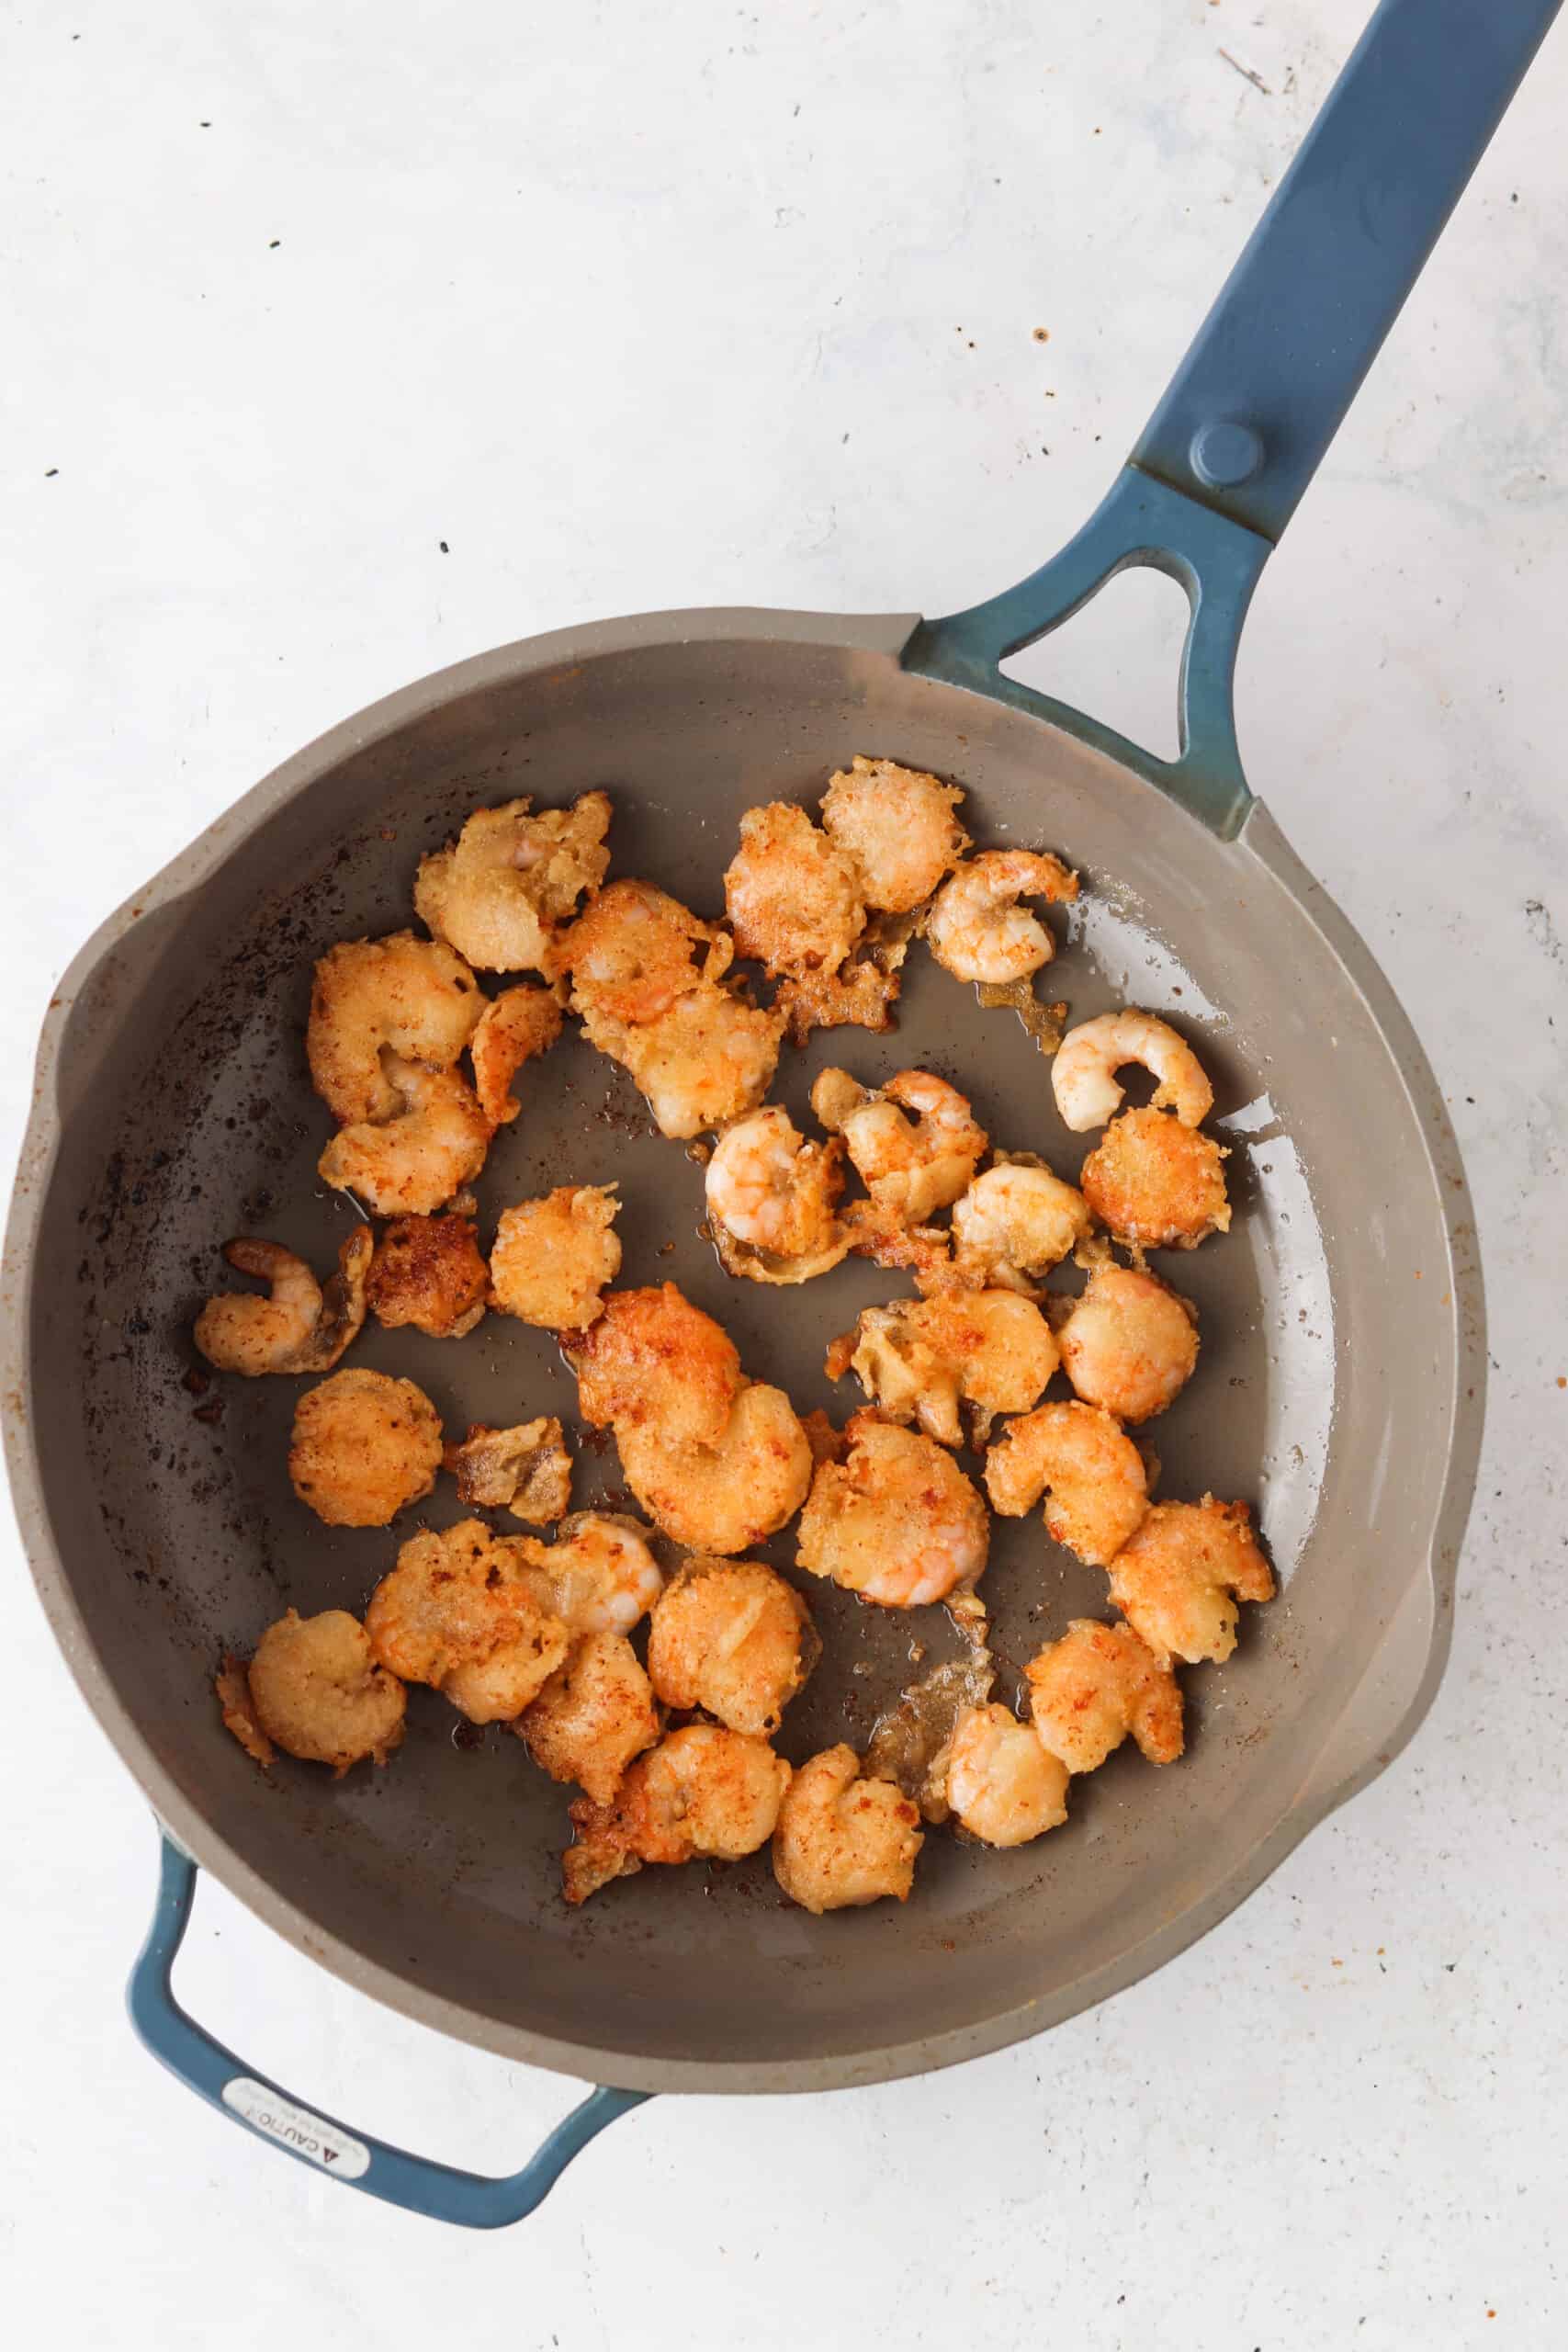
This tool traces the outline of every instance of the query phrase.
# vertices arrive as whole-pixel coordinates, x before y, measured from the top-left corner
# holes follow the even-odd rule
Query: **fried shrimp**
[[[521,1105],[510,1090],[518,1069],[547,1051],[558,1040],[564,1021],[560,1004],[553,989],[526,982],[505,990],[487,1003],[468,1044],[478,1101],[494,1128],[517,1119]]]
[[[477,968],[499,971],[549,970],[555,936],[583,894],[598,886],[610,862],[604,842],[612,816],[610,797],[601,790],[583,795],[570,808],[533,813],[527,797],[477,811],[466,822],[456,842],[421,861],[414,890],[416,910],[433,933],[455,945]]]
[[[801,1690],[821,1649],[805,1602],[784,1578],[761,1563],[696,1557],[688,1561],[663,1590],[652,1611],[647,1667],[655,1694],[669,1706],[682,1710],[700,1709],[734,1731],[768,1736],[778,1729],[784,1707]]]
[[[581,1903],[612,1879],[649,1864],[680,1864],[701,1855],[732,1860],[757,1850],[773,1835],[792,1770],[764,1741],[711,1724],[693,1724],[670,1735],[631,1766],[608,1804],[583,1798],[570,1808],[577,1841],[563,1856],[563,1887],[568,1903]]]
[[[355,1194],[374,1213],[384,1216],[427,1215],[446,1205],[481,1171],[492,1129],[468,1085],[452,1070],[432,1071],[388,1054],[384,1065],[387,1079],[402,1108],[388,1119],[347,1125],[324,1148],[317,1166],[325,1182]]]
[[[648,1545],[648,1530],[632,1518],[586,1510],[563,1521],[552,1545],[523,1538],[527,1560],[543,1579],[550,1610],[563,1621],[573,1638],[606,1633],[628,1634],[657,1602],[664,1587],[664,1577]]]
[[[740,821],[740,847],[724,876],[727,909],[739,955],[760,961],[772,977],[838,970],[864,927],[865,912],[854,865],[799,807],[778,801],[744,812]]]
[[[931,775],[857,754],[849,770],[836,773],[821,803],[821,821],[830,840],[853,864],[867,907],[891,913],[905,913],[919,906],[960,859],[970,840],[953,812],[964,793]]]
[[[974,1181],[953,1205],[954,1266],[960,1280],[984,1286],[1003,1286],[1027,1296],[1038,1295],[1035,1280],[1071,1254],[1092,1232],[1092,1216],[1083,1194],[1054,1174],[1042,1160],[1021,1158],[999,1161]]]
[[[969,1184],[989,1140],[973,1118],[968,1102],[943,1080],[920,1069],[900,1070],[879,1091],[867,1091],[842,1069],[829,1069],[819,1073],[811,1091],[812,1109],[829,1133],[841,1134],[848,1154],[879,1212],[908,1227],[923,1223],[938,1209],[953,1203]]]
[[[817,1916],[837,1908],[863,1905],[889,1895],[903,1903],[911,1892],[915,1863],[923,1842],[919,1807],[891,1781],[863,1776],[861,1760],[851,1747],[841,1744],[817,1754],[795,1773],[780,1805],[772,1857],[776,1882],[789,1898]]]
[[[277,1243],[240,1238],[224,1244],[223,1256],[231,1268],[269,1284],[269,1296],[225,1293],[210,1299],[197,1318],[192,1336],[198,1351],[217,1369],[255,1378],[264,1374],[324,1372],[334,1366],[363,1326],[366,1311],[366,1283],[374,1253],[370,1228],[355,1226],[339,1250],[339,1271],[322,1286],[301,1259]]]
[[[961,980],[996,985],[1028,977],[1054,958],[1056,941],[1049,929],[1018,902],[1026,898],[1043,898],[1051,903],[1074,899],[1078,892],[1078,878],[1054,855],[1010,851],[983,853],[964,862],[937,892],[926,920],[926,935],[936,960]]]
[[[1070,1623],[1064,1636],[1044,1645],[1026,1668],[1033,1732],[1042,1747],[1074,1775],[1093,1771],[1130,1734],[1145,1757],[1157,1765],[1174,1761],[1184,1752],[1183,1699],[1168,1663],[1156,1656],[1129,1625],[1080,1619]]]
[[[367,1612],[366,1629],[378,1661],[403,1680],[433,1685],[474,1723],[510,1720],[530,1704],[568,1655],[571,1637],[532,1568],[533,1544],[529,1538],[496,1536],[479,1520],[468,1519],[442,1532],[422,1532],[401,1545],[394,1569],[376,1587]]]
[[[502,1213],[490,1262],[491,1296],[493,1306],[536,1327],[564,1331],[581,1331],[603,1313],[602,1293],[621,1268],[621,1243],[612,1228],[620,1205],[615,1183],[604,1186],[562,1186],[545,1196],[511,1206]]]
[[[693,1551],[733,1556],[780,1530],[797,1510],[810,1487],[813,1461],[810,1441],[784,1392],[763,1383],[744,1383],[720,1435],[713,1444],[670,1445],[655,1423],[616,1424],[617,1445],[626,1483],[663,1534]]]
[[[1150,1108],[1128,1110],[1113,1120],[1079,1173],[1087,1204],[1115,1238],[1132,1248],[1194,1248],[1213,1232],[1228,1232],[1232,1216],[1222,1166],[1227,1151],[1206,1134],[1182,1124],[1177,1116]]]
[[[247,1669],[234,1657],[226,1658],[217,1683],[226,1725],[264,1768],[272,1761],[271,1742],[300,1759],[329,1764],[339,1778],[364,1757],[383,1765],[403,1736],[406,1695],[401,1682],[374,1660],[367,1633],[353,1616],[337,1609],[302,1619],[293,1608],[264,1633]]]
[[[985,1480],[993,1508],[1004,1516],[1021,1517],[1045,1494],[1044,1521],[1050,1536],[1091,1566],[1107,1566],[1137,1527],[1147,1510],[1147,1477],[1142,1456],[1111,1415],[1083,1402],[1047,1404],[1010,1422],[986,1459]]]
[[[326,1524],[337,1526],[386,1526],[402,1508],[432,1492],[442,1460],[441,1422],[429,1398],[412,1383],[367,1369],[341,1371],[303,1394],[295,1409],[288,1468],[296,1493]]]
[[[849,1251],[851,1238],[834,1214],[841,1182],[842,1141],[835,1137],[825,1145],[807,1143],[782,1106],[771,1105],[751,1113],[723,1132],[708,1161],[705,1182],[708,1226],[722,1261],[731,1274],[772,1284],[794,1284],[811,1278],[837,1265]]]
[[[579,920],[562,943],[558,964],[572,976],[572,1003],[592,1045],[626,1069],[646,1098],[662,1133],[683,1139],[739,1115],[761,1102],[775,1069],[785,1014],[755,1007],[720,979],[734,954],[731,938],[650,885],[628,878],[610,885]]]
[[[455,1475],[461,1501],[486,1509],[505,1509],[528,1524],[546,1525],[560,1520],[570,1504],[571,1460],[558,1417],[547,1417],[504,1429],[479,1423],[470,1424],[464,1440],[445,1448],[445,1466]]]
[[[964,1830],[988,1845],[1004,1849],[1029,1841],[1066,1821],[1068,1770],[1005,1705],[994,1702],[963,1711],[954,1728],[946,1771],[946,1800]]]
[[[1094,1268],[1087,1288],[1057,1330],[1062,1363],[1077,1396],[1128,1423],[1141,1423],[1168,1408],[1190,1377],[1199,1357],[1196,1307],[1150,1273],[1106,1262]]]
[[[468,1044],[485,1006],[470,967],[448,945],[404,932],[381,939],[344,943],[331,949],[315,966],[306,1043],[312,1086],[341,1123],[386,1122],[401,1108],[400,1082],[383,1064],[384,1055],[441,1071],[450,1069]]]
[[[645,1426],[669,1448],[716,1443],[724,1434],[742,1385],[739,1353],[720,1325],[685,1298],[675,1283],[612,1293],[604,1299],[603,1317],[566,1347],[577,1377],[581,1415],[593,1427],[614,1425],[619,1433]]]
[[[475,1238],[472,1218],[457,1215],[396,1218],[388,1225],[377,1244],[367,1288],[367,1305],[385,1328],[415,1327],[434,1338],[460,1338],[475,1328],[484,1313],[489,1285],[488,1268]]]
[[[1036,1403],[1058,1365],[1057,1343],[1038,1307],[1008,1289],[947,1295],[863,1310],[855,1332],[831,1344],[825,1367],[830,1378],[852,1368],[872,1404],[890,1418],[903,1421],[914,1418],[929,1436],[955,1448],[965,1442],[958,1408],[961,1399],[975,1407],[976,1438],[981,1442],[994,1415],[1025,1412]]]
[[[931,1438],[864,1412],[852,1416],[843,1433],[848,1445],[842,1461],[819,1464],[799,1522],[797,1566],[885,1607],[910,1607],[941,1601],[960,1586],[973,1586],[985,1567],[990,1526],[981,1497],[945,1451]]]
[[[571,978],[573,1011],[615,1024],[637,1025],[658,1021],[683,995],[723,974],[734,952],[729,937],[654,885],[624,876],[604,889],[560,940],[555,967]]]
[[[1110,1564],[1111,1595],[1134,1630],[1156,1655],[1193,1662],[1227,1659],[1235,1649],[1238,1600],[1265,1602],[1275,1593],[1273,1575],[1254,1536],[1248,1507],[1243,1502],[1222,1503],[1206,1495],[1201,1504],[1171,1503],[1156,1506]]]
[[[773,1079],[788,1015],[782,1008],[761,1009],[731,987],[707,984],[680,995],[663,1013],[645,1022],[631,1024],[602,1012],[591,1000],[580,1001],[585,1035],[597,1048],[626,1069],[644,1097],[661,1134],[677,1140],[722,1127],[760,1104]]]
[[[1130,1064],[1142,1067],[1159,1081],[1150,1107],[1172,1110],[1184,1125],[1196,1128],[1213,1107],[1213,1089],[1193,1049],[1169,1024],[1154,1015],[1133,1008],[1094,1017],[1068,1032],[1052,1064],[1052,1082],[1058,1110],[1068,1128],[1079,1133],[1106,1124],[1121,1105],[1124,1092],[1116,1077],[1117,1070]]]
[[[575,1782],[598,1804],[608,1805],[630,1762],[658,1742],[661,1720],[648,1677],[626,1636],[608,1632],[591,1634],[581,1641],[511,1727],[525,1742],[534,1761],[558,1782]]]

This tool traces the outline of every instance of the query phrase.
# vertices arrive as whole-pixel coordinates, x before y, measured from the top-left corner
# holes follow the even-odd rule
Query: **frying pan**
[[[1463,1175],[1432,1071],[1374,961],[1247,788],[1230,690],[1238,633],[1258,576],[1554,13],[1555,0],[1385,0],[1108,498],[1063,553],[1006,595],[942,621],[728,610],[643,616],[533,639],[450,668],[378,703],[288,761],[111,918],[70,967],[49,1015],[6,1248],[6,1442],[20,1518],[46,1609],[75,1675],[164,1826],[158,1910],[130,1988],[134,2023],[160,2060],[259,2135],[391,2202],[479,2227],[519,2218],[600,2126],[654,2090],[781,2091],[863,2084],[957,2061],[1038,2031],[1141,1977],[1216,1922],[1410,1736],[1439,1679],[1482,1417],[1481,1280]],[[333,942],[405,924],[414,861],[483,802],[614,788],[615,865],[710,907],[743,809],[772,797],[812,797],[857,748],[955,776],[978,838],[1053,845],[1089,885],[1053,978],[1077,1019],[1131,999],[1183,1024],[1213,1073],[1238,1216],[1232,1235],[1168,1269],[1199,1304],[1206,1342],[1200,1375],[1156,1428],[1165,1493],[1253,1496],[1284,1588],[1226,1664],[1189,1674],[1190,1754],[1159,1774],[1124,1752],[1076,1789],[1073,1822],[1043,1841],[1002,1854],[930,1838],[913,1902],[814,1919],[781,1900],[763,1858],[718,1872],[647,1871],[573,1914],[556,1892],[566,1800],[499,1730],[471,1738],[434,1692],[412,1692],[406,1746],[386,1773],[257,1772],[220,1726],[209,1679],[224,1645],[247,1645],[285,1606],[362,1608],[397,1539],[310,1521],[282,1474],[295,1383],[236,1383],[193,1395],[188,1329],[229,1234],[263,1231],[327,1263],[352,1214],[313,1174],[325,1127],[300,1052],[312,959]],[[434,2165],[301,2106],[203,2033],[169,1988],[199,1863],[303,1951],[400,2009],[483,2047],[599,2084],[526,2166],[500,2181]],[[482,1179],[482,1214],[559,1181],[621,1182],[626,1281],[675,1279],[734,1333],[748,1368],[842,1414],[821,1372],[824,1342],[891,1284],[863,1264],[784,1293],[728,1281],[699,1236],[701,1179],[612,1068],[572,1037],[543,1067]],[[997,1141],[1075,1173],[1085,1147],[1056,1121],[1044,1062],[1010,1013],[982,1011],[919,952],[892,1041],[840,1031],[786,1058],[782,1096],[801,1114],[813,1070],[839,1059],[870,1080],[918,1061],[957,1080]],[[1132,564],[1174,576],[1189,597],[1179,757],[1166,762],[998,670]],[[493,1315],[461,1346],[376,1330],[355,1358],[419,1380],[451,1427],[572,1408],[571,1384],[545,1335]],[[892,1615],[814,1588],[826,1662],[786,1723],[786,1754],[863,1734],[910,1674],[911,1623],[932,1661],[956,1644],[940,1611]],[[1104,1579],[1046,1544],[1038,1522],[999,1523],[987,1581],[1000,1657],[1013,1668],[1069,1615],[1103,1609]],[[586,1450],[576,1499],[614,1495],[616,1460]]]

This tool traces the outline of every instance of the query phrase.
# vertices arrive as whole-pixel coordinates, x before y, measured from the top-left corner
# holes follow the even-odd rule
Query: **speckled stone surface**
[[[8,355],[0,387],[0,570],[9,660],[0,724],[11,890],[2,1081],[7,1151],[24,1117],[32,1037],[54,978],[96,920],[276,758],[387,687],[490,643],[597,612],[720,601],[943,611],[1005,584],[1052,549],[1101,491],[1360,26],[1359,0],[1131,0],[1097,11],[987,0],[829,8],[351,9],[52,9],[27,0],[0,83]],[[1563,2337],[1562,1658],[1554,1604],[1565,1554],[1568,948],[1561,615],[1568,602],[1565,36],[1559,31],[1481,173],[1262,588],[1241,661],[1239,720],[1252,780],[1379,955],[1422,1029],[1466,1150],[1483,1226],[1495,1355],[1489,1433],[1448,1682],[1409,1753],[1220,1930],[1152,1981],[1044,2040],[953,2074],[822,2101],[655,2104],[601,2141],[524,2232],[472,2243],[368,2205],[252,2145],[159,2075],[131,2042],[119,1996],[152,1889],[152,1826],[61,1668],[7,1534],[7,1702],[0,1735],[13,1894],[6,1939],[0,2278],[30,2340],[268,2348],[291,2333],[355,2348],[477,2326],[525,2346],[991,2342],[1220,2352],[1554,2346]],[[563,2086],[445,2043],[349,1995],[204,1887],[181,1985],[209,2024],[303,2095],[457,2163],[509,2167],[567,2102]],[[1168,725],[1175,625],[1163,583],[1138,580],[1022,666],[1152,740]]]

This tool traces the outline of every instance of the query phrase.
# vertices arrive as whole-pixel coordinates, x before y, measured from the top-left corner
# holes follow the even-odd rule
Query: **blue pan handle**
[[[1382,0],[1105,502],[1064,552],[1011,591],[918,630],[906,653],[906,665],[1014,702],[1051,718],[1169,791],[1224,838],[1237,831],[1251,802],[1236,746],[1232,694],[1236,642],[1256,582],[1561,5],[1561,0]],[[1189,594],[1190,620],[1179,691],[1179,757],[1163,761],[1074,709],[998,676],[998,662],[1064,623],[1119,570],[1142,563],[1176,578]]]
[[[532,2214],[569,2165],[605,2125],[643,2102],[649,2094],[603,2087],[595,2089],[556,2127],[519,2172],[493,2178],[456,2169],[400,2150],[302,2106],[266,2077],[254,2073],[191,2019],[174,1996],[170,1973],[189,1921],[197,1866],[165,1834],[163,1838],[159,1889],[152,1928],[130,1979],[129,2004],[132,2023],[144,2044],[179,2080],[218,2109],[301,2161],[376,2198],[415,2212],[475,2229],[501,2228]]]

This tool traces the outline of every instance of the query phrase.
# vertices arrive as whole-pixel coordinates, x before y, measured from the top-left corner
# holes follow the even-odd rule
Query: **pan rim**
[[[1228,854],[1254,856],[1290,895],[1366,1001],[1404,1087],[1443,1214],[1453,1370],[1446,1474],[1425,1531],[1414,1539],[1406,1592],[1428,1599],[1430,1625],[1415,1629],[1421,1655],[1396,1662],[1391,1719],[1339,1753],[1332,1733],[1302,1790],[1227,1879],[1142,1941],[1054,1993],[942,2030],[857,2052],[764,2062],[648,2058],[505,2025],[431,1991],[329,1932],[271,1885],[187,1803],[133,1722],[89,1633],[52,1534],[33,1436],[30,1344],[34,1250],[62,1129],[56,1093],[70,1010],[107,956],[152,916],[189,895],[257,824],[344,758],[472,689],[611,654],[689,640],[818,644],[897,657],[919,622],[913,615],[848,616],[733,607],[684,609],[597,621],[512,642],[403,685],[315,739],[253,786],[98,926],[62,976],[45,1018],[5,1241],[4,1283],[8,1311],[0,1338],[0,1381],[12,1408],[6,1417],[6,1454],[22,1540],[46,1615],[82,1695],[175,1842],[291,1945],[398,2012],[481,2049],[581,2079],[644,2091],[801,2093],[898,2079],[1003,2049],[1125,1989],[1199,1939],[1250,1895],[1314,1827],[1395,1759],[1427,1713],[1447,1662],[1458,1557],[1479,1453],[1486,1365],[1480,1267],[1458,1261],[1453,1238],[1463,1219],[1473,1232],[1469,1190],[1435,1078],[1409,1019],[1364,942],[1290,847],[1269,812],[1258,802]],[[1024,714],[1056,733],[1053,720],[1024,707]],[[1359,1686],[1373,1681],[1388,1639]]]

